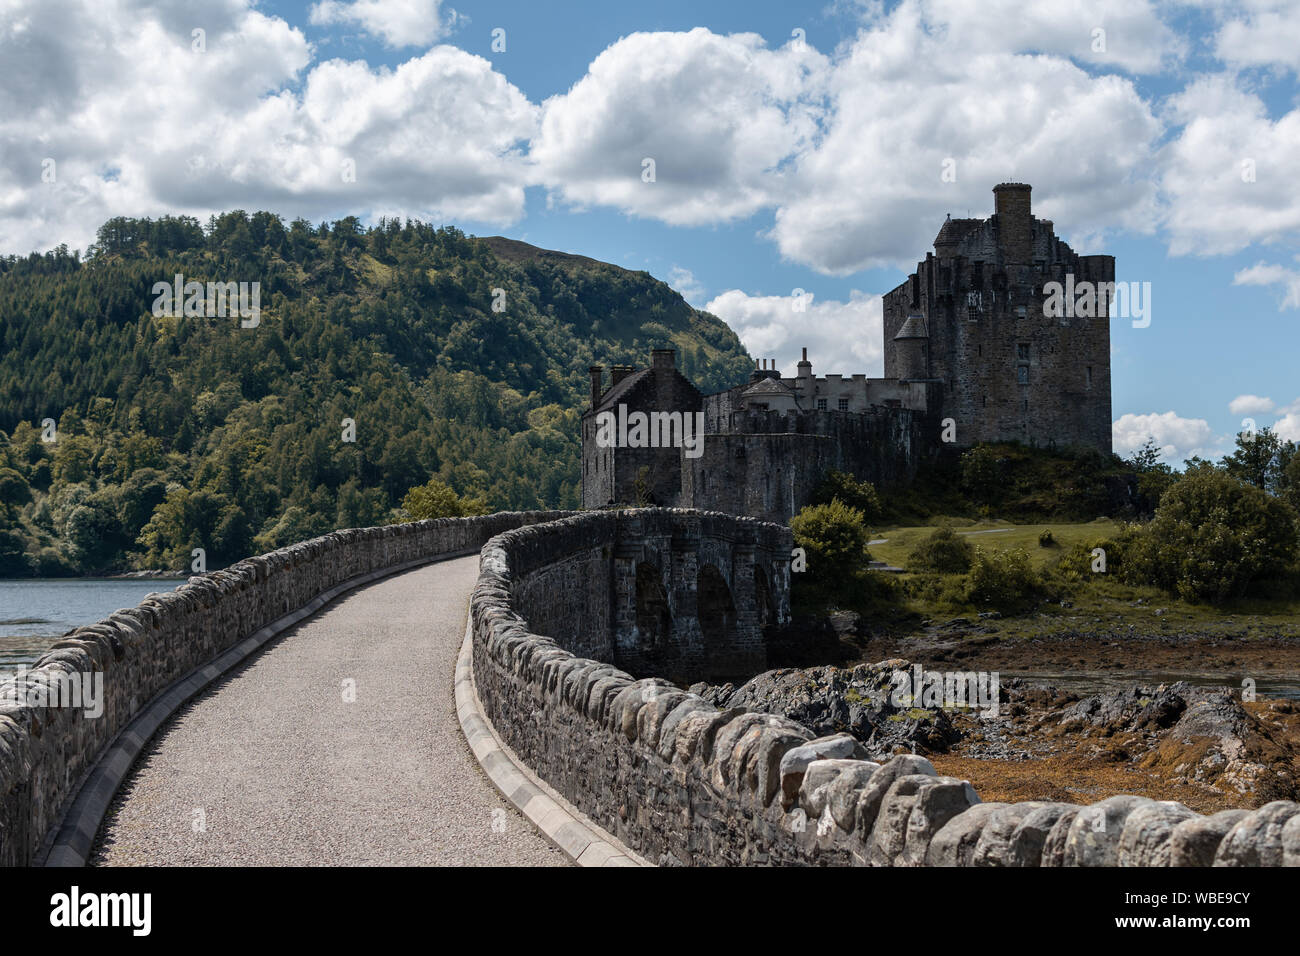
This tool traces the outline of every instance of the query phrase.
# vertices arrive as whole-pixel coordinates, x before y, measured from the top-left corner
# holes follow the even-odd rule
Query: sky
[[[789,375],[805,345],[817,372],[883,374],[880,299],[923,260],[945,216],[989,216],[995,183],[1032,183],[1034,211],[1078,252],[1116,255],[1117,279],[1150,289],[1149,323],[1112,320],[1114,450],[1125,455],[1153,436],[1171,463],[1226,453],[1247,420],[1300,441],[1300,88],[1300,0],[901,0],[743,0],[645,3],[421,0],[0,0],[0,254],[87,247],[106,218],[267,209],[292,219],[409,217],[645,269],[732,325],[754,357],[771,358]]]

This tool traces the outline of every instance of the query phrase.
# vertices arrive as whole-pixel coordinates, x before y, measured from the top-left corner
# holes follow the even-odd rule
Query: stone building
[[[885,379],[934,383],[942,393],[942,416],[954,419],[958,446],[995,441],[1015,441],[1042,447],[1079,445],[1111,452],[1109,301],[1104,285],[1114,283],[1115,257],[1105,255],[1079,256],[1054,234],[1053,222],[1032,217],[1029,184],[1004,183],[994,187],[995,213],[988,219],[947,219],[936,237],[933,250],[906,281],[883,297]],[[1102,287],[1083,308],[1064,310],[1076,314],[1048,315],[1045,307],[1051,282],[1070,290]]]
[[[1032,217],[1028,185],[1005,183],[994,188],[995,212],[989,219],[947,219],[917,272],[883,297],[885,377],[815,375],[805,348],[794,377],[783,377],[772,361],[760,360],[746,383],[704,396],[676,369],[673,350],[655,350],[650,368],[613,367],[607,387],[602,367],[591,367],[591,408],[582,416],[584,508],[619,504],[661,505],[746,514],[784,523],[805,504],[828,471],[840,470],[880,485],[907,482],[924,462],[945,451],[993,441],[1014,441],[1045,447],[1087,446],[1111,452],[1108,284],[1114,281],[1113,256],[1079,256],[1054,235],[1052,223]],[[1100,287],[1091,302],[1057,315],[1045,308],[1053,281],[1067,290]]]

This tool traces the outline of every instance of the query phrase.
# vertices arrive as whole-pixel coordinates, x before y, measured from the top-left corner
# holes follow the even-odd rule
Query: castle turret
[[[917,312],[912,312],[894,337],[899,368],[899,379],[923,379],[929,377],[928,358],[929,337],[924,316]]]

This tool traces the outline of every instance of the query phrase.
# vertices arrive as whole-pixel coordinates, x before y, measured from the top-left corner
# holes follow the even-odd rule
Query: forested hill
[[[645,364],[652,347],[676,347],[682,370],[707,392],[737,383],[752,365],[736,335],[716,317],[695,310],[653,276],[500,238],[473,239],[452,228],[386,221],[366,230],[354,217],[320,226],[237,210],[201,223],[191,218],[115,219],[105,224],[84,258],[65,250],[0,260],[0,576],[188,566],[192,548],[203,547],[210,568],[336,528],[396,521],[405,492],[435,477],[498,510],[578,506],[580,491],[579,417],[588,395],[588,365]],[[178,275],[201,282],[259,282],[261,313],[255,328],[238,317],[154,317],[154,285]],[[344,419],[355,422],[355,442],[346,441]],[[41,422],[56,421],[53,442]]]

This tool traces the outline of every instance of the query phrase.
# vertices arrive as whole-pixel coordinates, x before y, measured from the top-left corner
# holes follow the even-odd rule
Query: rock
[[[1120,841],[1127,818],[1132,811],[1153,801],[1130,795],[1120,795],[1083,807],[1074,817],[1066,837],[1062,862],[1064,866],[1095,867],[1116,865]]]
[[[799,794],[805,770],[813,762],[819,760],[861,758],[867,754],[858,741],[850,735],[842,733],[816,739],[787,751],[782,758],[780,767],[781,785],[783,796],[783,809],[790,810]]]
[[[851,759],[825,759],[815,760],[806,766],[798,793],[798,804],[810,820],[820,818],[828,802],[829,788],[841,772],[857,766],[865,762]],[[783,773],[783,786],[786,779]]]
[[[1038,865],[1044,867],[1065,867],[1065,850],[1070,830],[1074,820],[1081,808],[1067,805],[1066,809],[1055,816],[1050,825],[1045,818],[1035,819],[1041,811],[1036,811],[1027,818],[1024,826],[1028,826],[1031,822],[1039,829],[1046,825],[1047,831],[1041,839]],[[1032,863],[1025,863],[1024,866],[1032,866]]]
[[[1221,842],[1215,856],[1213,866],[1283,866],[1284,851],[1282,833],[1288,821],[1300,814],[1300,804],[1287,801],[1274,801],[1250,813],[1235,824]]]
[[[924,774],[911,774],[896,778],[883,798],[867,852],[868,862],[874,866],[923,866],[933,837],[950,819],[980,801],[969,782],[952,777],[941,777]]]
[[[829,785],[827,803],[836,826],[846,832],[853,832],[855,826],[857,805],[860,794],[869,781],[880,768],[880,764],[869,761],[852,761],[856,765],[845,768]]]
[[[894,672],[911,668],[907,661],[895,659],[872,664],[863,664],[850,668],[826,666],[803,669],[786,668],[770,670],[754,677],[725,698],[726,706],[741,706],[789,717],[822,736],[844,731],[867,744],[872,753],[889,754],[897,747],[944,751],[960,737],[944,710],[904,707],[891,701]],[[704,699],[715,700],[707,692]]]
[[[713,713],[716,709],[701,697],[694,695],[687,695],[684,699],[680,700],[664,720],[660,730],[658,753],[663,760],[671,762],[676,746],[676,737],[677,731],[683,720],[692,713],[704,712]]]
[[[1169,867],[1207,867],[1212,865],[1219,846],[1223,839],[1236,823],[1249,814],[1248,810],[1227,810],[1208,816],[1194,816],[1175,825],[1171,833],[1169,845]]]
[[[1013,804],[988,804],[998,808],[983,827],[977,844],[971,856],[971,865],[993,867],[1038,867],[1043,843],[1052,826],[1066,809],[1074,809],[1072,805],[1047,803],[1042,801],[1027,801]]]
[[[980,803],[954,816],[935,835],[927,851],[926,862],[928,866],[968,866],[973,864],[973,857],[984,830],[995,814],[1010,805],[1001,803]]]
[[[1200,816],[1182,804],[1171,801],[1160,801],[1136,807],[1126,818],[1120,838],[1116,863],[1122,867],[1167,867],[1170,863],[1172,833],[1177,824]]]
[[[1300,815],[1296,815],[1287,821],[1282,830],[1283,858],[1282,865],[1288,867],[1300,867]]]
[[[855,811],[854,830],[865,843],[869,842],[882,801],[893,782],[901,776],[921,774],[938,776],[933,766],[926,758],[913,755],[901,755],[887,762],[874,772],[860,793]]]

